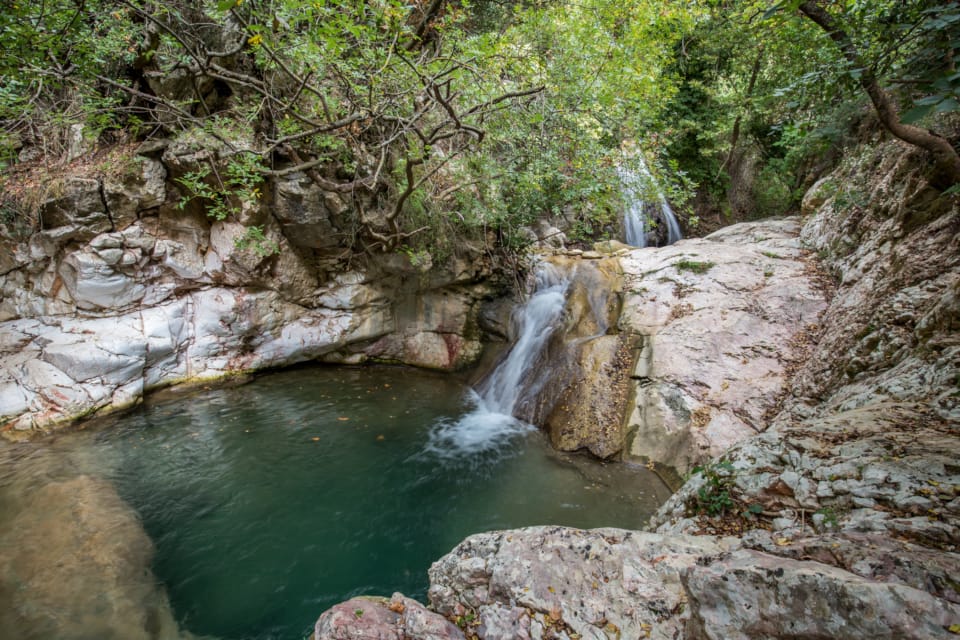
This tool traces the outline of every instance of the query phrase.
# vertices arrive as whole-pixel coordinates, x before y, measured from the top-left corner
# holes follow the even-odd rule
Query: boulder
[[[739,550],[707,566],[693,567],[683,572],[683,584],[689,596],[690,620],[686,637],[692,640],[749,640],[759,638],[842,638],[852,640],[913,640],[956,637],[949,627],[960,624],[960,605],[941,600],[924,591],[897,583],[882,583],[871,581],[838,568],[816,562],[787,559],[751,550]]]
[[[340,232],[335,225],[335,220],[349,209],[337,195],[320,189],[304,173],[295,173],[275,182],[273,214],[280,223],[283,233],[291,243],[298,246],[319,249],[333,249],[339,246],[341,241]]]
[[[322,614],[316,623],[312,640],[465,640],[464,633],[455,625],[443,617],[425,608],[422,604],[395,592],[390,599],[377,597],[356,597],[336,605]]]
[[[100,181],[93,179],[72,177],[49,185],[46,190],[46,198],[40,205],[41,229],[51,229],[61,227],[71,227],[71,237],[80,240],[86,240],[102,232],[111,230],[113,226],[102,196]]]
[[[445,616],[465,616],[468,611],[484,631],[480,638],[518,638],[573,637],[601,640],[609,637],[671,639],[682,637],[686,616],[686,598],[680,580],[680,570],[691,567],[738,545],[733,538],[679,536],[673,537],[614,529],[579,530],[560,527],[535,527],[472,535],[431,566],[429,598],[433,609]]]
[[[149,571],[153,547],[134,513],[119,497],[110,483],[88,476],[78,476],[70,479],[51,482],[19,498],[25,507],[12,513],[5,509],[0,538],[0,593],[4,593],[4,605],[0,610],[0,636],[7,638],[59,638],[68,639],[97,638],[105,640],[163,640],[181,638],[165,596]]]
[[[684,240],[658,250],[636,249],[619,259],[624,272],[624,299],[620,330],[638,336],[633,373],[632,405],[628,420],[629,456],[669,465],[683,472],[766,428],[766,419],[777,410],[790,372],[805,354],[805,336],[826,306],[825,295],[817,279],[811,276],[798,240],[799,221],[788,219],[733,225],[702,239]]]

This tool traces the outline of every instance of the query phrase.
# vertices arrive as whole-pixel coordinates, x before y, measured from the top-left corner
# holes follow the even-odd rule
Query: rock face
[[[795,220],[736,226],[704,239],[622,257],[624,305],[620,328],[642,336],[634,377],[637,383],[631,454],[684,466],[718,455],[685,483],[650,522],[658,533],[542,527],[473,535],[430,568],[432,608],[451,619],[465,621],[469,632],[481,640],[513,638],[856,639],[949,639],[960,633],[959,553],[960,527],[960,323],[960,207],[957,199],[934,192],[922,179],[923,156],[895,141],[864,149],[812,189],[804,200],[805,223],[799,240]],[[838,280],[833,298],[805,262],[802,247],[809,247]],[[737,533],[737,538],[717,538],[716,532]]]
[[[723,493],[733,499],[739,528],[772,528],[773,534],[757,529],[745,533],[745,541],[758,551],[802,561],[809,557],[867,580],[868,584],[843,576],[831,578],[835,585],[817,590],[835,601],[856,603],[868,616],[830,618],[816,631],[823,637],[951,637],[958,623],[956,573],[960,565],[956,542],[960,539],[960,420],[958,413],[960,368],[956,301],[960,267],[957,197],[944,197],[929,187],[921,177],[922,156],[893,141],[866,149],[814,186],[803,202],[808,217],[802,236],[839,280],[833,301],[823,316],[816,343],[793,377],[788,398],[765,432],[737,444],[705,473],[695,474],[651,521],[661,533],[706,531],[725,526],[703,509],[703,497]],[[738,555],[726,568],[737,576],[689,581],[691,590],[703,588],[701,637],[740,637],[732,629],[753,629],[761,637],[792,619],[797,636],[814,633],[787,603],[794,591],[836,573],[783,562],[787,581],[757,586],[764,568],[782,561],[763,555]],[[743,611],[743,596],[756,589],[767,600],[764,610]],[[752,504],[757,515],[744,519],[738,513]]]
[[[777,410],[789,372],[803,355],[803,337],[826,307],[825,296],[806,261],[807,256],[799,241],[799,221],[788,219],[734,225],[702,239],[684,240],[658,250],[634,250],[622,257],[624,299],[621,330],[636,335],[639,347],[633,372],[632,406],[628,419],[628,455],[672,466],[683,472],[766,428],[766,419]]]
[[[960,274],[957,227],[960,216],[956,199],[934,197],[897,142],[866,151],[814,187],[805,200],[808,208],[821,203],[804,227],[803,236],[841,280],[832,304],[824,315],[819,340],[794,377],[789,398],[766,433],[739,444],[723,455],[732,470],[728,484],[745,504],[755,503],[780,516],[772,522],[779,530],[796,531],[810,524],[822,530],[871,531],[954,550],[960,535],[960,466],[960,438],[957,383],[960,375],[960,347],[954,308]],[[654,523],[674,531],[695,530],[703,524],[689,517],[689,507],[704,480],[697,476],[662,508]],[[857,195],[864,185],[877,187],[870,197]]]
[[[609,458],[620,453],[625,444],[621,418],[625,405],[628,368],[622,360],[629,357],[628,337],[618,334],[616,326],[621,304],[621,285],[619,263],[615,256],[598,254],[590,259],[560,255],[550,256],[549,263],[569,278],[562,321],[551,335],[538,362],[528,364],[531,369],[547,373],[538,377],[530,398],[519,406],[518,417],[544,428],[550,436],[553,447],[565,451],[586,450],[599,458]]]
[[[11,513],[5,504],[3,533],[0,537],[0,591],[4,596],[4,606],[0,611],[0,636],[7,638],[101,638],[105,640],[167,640],[181,637],[164,594],[157,586],[149,570],[153,547],[135,515],[116,493],[110,483],[87,476],[78,476],[71,479],[51,482],[22,497],[27,508]]]
[[[727,640],[745,640],[759,638],[803,638],[896,639],[947,638],[954,634],[947,630],[960,619],[960,606],[945,602],[921,590],[901,584],[871,581],[834,567],[815,562],[791,560],[750,550],[739,550],[708,566],[691,569],[683,573],[683,583],[689,598],[691,617],[686,637],[694,639]]]
[[[474,633],[485,640],[544,638],[675,638],[684,629],[686,600],[678,572],[729,549],[737,543],[735,539],[683,536],[672,537],[613,529],[579,530],[557,527],[534,527],[520,530],[480,534],[469,537],[430,568],[430,606],[448,617],[466,617],[469,612]]]
[[[292,173],[272,188],[270,202],[242,206],[233,220],[209,220],[195,202],[183,200],[174,179],[195,168],[205,155],[181,141],[146,148],[117,176],[65,179],[48,188],[40,209],[41,229],[22,242],[4,241],[0,268],[0,433],[15,440],[102,409],[120,408],[137,402],[146,390],[177,382],[207,380],[237,373],[314,359],[355,364],[371,358],[445,370],[462,368],[480,357],[482,333],[478,321],[481,302],[492,295],[485,261],[455,259],[442,266],[413,265],[407,256],[393,253],[347,270],[338,261],[345,206],[331,195],[323,196],[302,177]],[[266,241],[281,251],[267,256],[246,245],[246,224],[260,226]]]

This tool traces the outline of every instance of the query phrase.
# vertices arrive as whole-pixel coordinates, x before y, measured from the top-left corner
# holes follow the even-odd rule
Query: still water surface
[[[642,468],[596,462],[553,452],[540,432],[519,431],[493,448],[438,450],[437,430],[468,413],[466,387],[455,378],[402,368],[308,368],[261,376],[250,384],[158,399],[131,413],[105,421],[88,431],[59,437],[48,453],[70,457],[73,465],[110,479],[137,513],[156,547],[153,571],[166,588],[180,626],[195,634],[225,639],[303,639],[320,612],[352,595],[403,593],[421,599],[426,596],[428,566],[470,533],[539,524],[560,524],[586,528],[605,526],[639,528],[668,495],[668,489],[651,473]]]

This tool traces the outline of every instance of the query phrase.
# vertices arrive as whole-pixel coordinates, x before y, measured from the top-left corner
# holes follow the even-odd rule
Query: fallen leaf
[[[379,435],[377,435],[376,439],[377,441],[381,441],[385,440],[385,436],[381,434]]]
[[[312,440],[313,441],[315,442],[320,440],[320,438],[318,437],[313,437]]]
[[[346,421],[350,420],[350,418],[345,416],[341,416],[336,419],[339,421]]]

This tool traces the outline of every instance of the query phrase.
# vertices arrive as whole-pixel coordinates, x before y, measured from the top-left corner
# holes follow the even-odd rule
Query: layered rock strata
[[[235,216],[222,220],[209,219],[195,200],[188,199],[177,179],[207,161],[205,154],[184,141],[150,145],[134,156],[119,159],[127,165],[95,177],[69,177],[51,182],[38,197],[39,230],[20,241],[0,240],[0,426],[5,437],[19,439],[99,410],[121,408],[137,402],[148,389],[180,382],[205,380],[314,359],[355,364],[371,358],[445,370],[457,369],[475,361],[482,349],[478,318],[481,301],[491,297],[490,272],[483,259],[450,259],[441,267],[394,252],[345,267],[342,242],[351,215],[343,203],[295,173],[270,183],[261,201],[238,204]],[[258,245],[246,235],[249,225],[261,230],[263,244]]]

